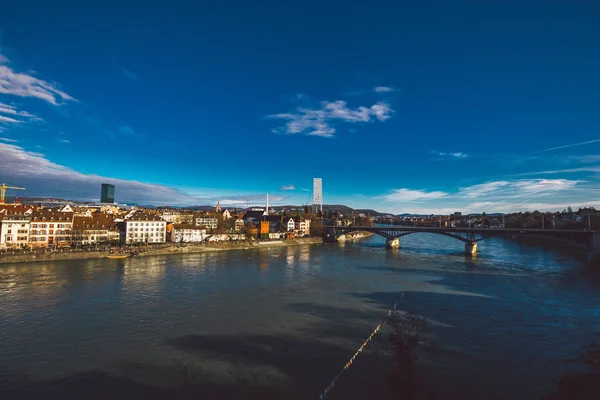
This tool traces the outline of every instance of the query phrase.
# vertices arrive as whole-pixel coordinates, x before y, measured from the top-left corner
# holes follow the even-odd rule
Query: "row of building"
[[[183,212],[175,210],[137,209],[121,209],[115,206],[91,207],[76,207],[69,205],[53,208],[15,204],[1,204],[0,209],[0,248],[48,248],[105,243],[150,243],[176,242],[183,243],[222,240],[244,240],[250,238],[284,238],[292,236],[307,236],[310,232],[310,220],[299,216],[271,215],[264,209],[255,209],[231,212],[222,209],[218,204],[214,212]]]

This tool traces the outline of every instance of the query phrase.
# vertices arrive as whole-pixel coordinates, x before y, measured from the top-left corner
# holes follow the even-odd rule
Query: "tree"
[[[323,227],[320,221],[319,221],[314,220],[310,225],[310,236],[314,237],[318,237],[323,236]]]
[[[413,366],[419,359],[421,352],[430,346],[430,341],[425,338],[423,333],[427,325],[427,321],[423,318],[412,313],[404,313],[394,310],[386,321],[392,330],[388,337],[388,341],[392,349],[396,364],[395,374],[400,380],[405,381],[410,380],[412,376]]]

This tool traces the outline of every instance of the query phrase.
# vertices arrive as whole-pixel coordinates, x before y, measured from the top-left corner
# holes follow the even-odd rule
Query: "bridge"
[[[477,250],[477,242],[493,237],[508,236],[522,236],[542,238],[550,241],[566,243],[590,252],[600,253],[600,231],[566,230],[544,229],[480,228],[462,228],[428,227],[382,226],[325,226],[323,232],[323,239],[327,242],[344,241],[346,234],[359,231],[370,232],[386,238],[386,248],[400,248],[400,238],[409,234],[422,233],[438,234],[459,240],[465,243],[465,254],[475,254]]]

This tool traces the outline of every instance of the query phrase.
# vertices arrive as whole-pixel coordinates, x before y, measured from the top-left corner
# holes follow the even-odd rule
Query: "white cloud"
[[[63,139],[59,141],[62,143],[71,143],[69,140]]]
[[[378,86],[374,88],[374,91],[378,93],[392,92],[396,90],[395,89],[391,87],[382,86]]]
[[[218,200],[222,206],[241,207],[246,207],[246,205],[253,207],[266,207],[266,193],[264,194],[257,194],[235,195],[211,196],[210,197],[204,196],[197,196],[200,204],[215,204]],[[283,202],[285,200],[289,199],[289,196],[273,195],[269,195],[269,204],[272,205]]]
[[[588,204],[591,191],[600,191],[600,187],[582,181],[562,179],[523,179],[514,181],[505,180],[488,182],[469,186],[446,192],[442,191],[427,192],[423,190],[401,189],[392,190],[389,194],[374,198],[384,201],[382,211],[389,211],[391,206],[394,213],[406,213],[436,214],[456,211],[471,212],[502,212],[531,210],[535,209],[546,210],[564,208],[563,205],[569,203],[573,205]],[[551,198],[552,201],[541,202],[541,198]]]
[[[61,90],[56,83],[46,81],[24,73],[16,72],[6,64],[10,63],[7,58],[0,55],[0,93],[23,97],[32,97],[41,99],[54,105],[58,105],[68,101],[76,101],[73,97]]]
[[[119,202],[161,205],[190,205],[199,204],[198,199],[175,188],[162,185],[84,174],[52,162],[46,159],[43,154],[26,151],[17,145],[0,143],[0,169],[3,173],[3,178],[16,185],[27,188],[27,192],[22,195],[31,196],[48,196],[91,201],[97,201],[99,196],[99,190],[101,183],[110,183],[116,185],[116,197]]]
[[[431,153],[441,157],[455,158],[458,159],[467,158],[468,154],[461,152],[444,152],[432,151]]]
[[[0,115],[0,123],[19,123],[20,121],[16,119],[9,117],[7,117]]]
[[[361,106],[355,109],[350,109],[345,101],[338,100],[330,102],[326,101],[320,103],[320,108],[314,108],[298,107],[294,113],[284,113],[269,115],[268,118],[275,119],[283,119],[288,121],[285,125],[273,130],[277,133],[294,134],[303,134],[311,136],[332,137],[336,131],[334,124],[339,122],[352,123],[370,123],[377,120],[382,122],[392,117],[394,113],[389,104],[384,102],[378,102],[369,107]]]
[[[14,143],[18,142],[17,140],[9,138],[4,137],[0,137],[0,140],[6,142],[10,143]]]
[[[296,188],[295,186],[290,184],[291,185],[284,185],[279,189],[282,191],[291,191],[296,190]]]
[[[443,198],[449,195],[448,193],[440,191],[427,192],[423,190],[416,190],[408,189],[402,188],[404,189],[394,189],[389,193],[375,198],[390,202],[392,201],[396,202],[415,201],[430,200]]]
[[[25,111],[18,111],[15,106],[10,105],[8,104],[0,103],[0,114],[11,115],[29,117],[35,117],[35,116]]]

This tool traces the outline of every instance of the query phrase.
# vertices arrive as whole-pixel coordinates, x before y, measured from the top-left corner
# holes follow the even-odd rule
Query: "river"
[[[494,238],[480,243],[477,257],[464,257],[462,241],[430,234],[415,234],[402,238],[400,250],[385,250],[383,238],[376,236],[343,245],[314,245],[113,260],[104,259],[0,265],[0,398],[168,398],[179,389],[200,395],[193,398],[316,398],[396,301],[401,309],[414,312],[428,319],[427,333],[436,346],[422,355],[420,365],[440,398],[536,399],[554,389],[555,379],[579,369],[578,364],[567,361],[577,356],[582,346],[592,343],[600,329],[600,277],[569,254]],[[371,350],[361,353],[353,367],[338,381],[330,399],[386,398],[388,392],[383,377],[390,372],[389,359],[382,354],[385,340],[380,335]]]

